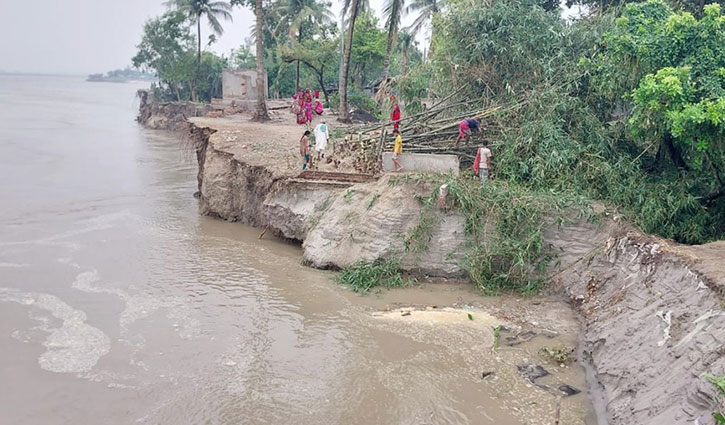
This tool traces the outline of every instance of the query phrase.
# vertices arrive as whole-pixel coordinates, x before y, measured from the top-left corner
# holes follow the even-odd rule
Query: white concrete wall
[[[457,175],[460,169],[459,158],[455,155],[433,154],[409,153],[404,153],[399,156],[399,161],[404,168],[404,171],[425,172],[436,172],[443,173],[452,172]],[[383,171],[394,171],[394,166],[392,159],[392,152],[383,152]]]
[[[256,87],[256,79],[257,75],[256,70],[238,70],[224,69],[222,72],[222,88],[224,101],[240,100],[241,101],[256,100],[257,96]],[[268,90],[266,82],[267,77],[265,74],[265,96],[268,97]]]

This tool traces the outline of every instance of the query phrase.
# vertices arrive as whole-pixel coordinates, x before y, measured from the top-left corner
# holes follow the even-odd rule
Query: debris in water
[[[517,368],[522,374],[523,376],[533,383],[534,383],[536,379],[549,375],[549,372],[540,365],[518,365]]]
[[[524,331],[510,337],[506,337],[506,340],[509,346],[513,346],[518,345],[531,340],[538,334],[532,331]]]
[[[562,385],[559,385],[558,389],[567,396],[571,396],[580,393],[581,391],[569,385],[565,384],[560,384]]]

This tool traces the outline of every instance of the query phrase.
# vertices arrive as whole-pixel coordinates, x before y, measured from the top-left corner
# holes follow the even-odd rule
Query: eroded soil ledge
[[[545,239],[558,253],[559,264],[551,272],[550,289],[567,296],[583,320],[582,350],[596,380],[593,384],[601,398],[608,424],[713,424],[712,387],[700,376],[704,373],[725,374],[725,313],[722,306],[725,287],[725,242],[697,246],[684,246],[644,234],[612,218],[597,226],[584,221],[562,227],[550,226]],[[430,230],[433,242],[425,253],[407,254],[403,250],[404,235],[417,225],[421,206],[415,196],[431,194],[425,184],[391,182],[389,175],[371,183],[332,183],[297,179],[296,144],[298,130],[295,126],[243,124],[232,119],[190,119],[199,165],[200,213],[269,229],[277,235],[302,242],[304,262],[315,268],[339,268],[358,261],[369,261],[396,256],[405,270],[426,275],[458,277],[465,276],[458,260],[466,245],[463,217],[455,212],[440,211]],[[249,135],[261,131],[264,138]]]

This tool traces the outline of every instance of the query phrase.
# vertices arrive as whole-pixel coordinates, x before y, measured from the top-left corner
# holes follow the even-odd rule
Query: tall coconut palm
[[[387,41],[382,78],[382,83],[386,82],[388,78],[390,63],[390,58],[392,53],[393,47],[396,43],[397,35],[404,6],[404,0],[386,0],[384,6],[383,15],[386,20],[387,36]]]
[[[286,0],[281,3],[278,11],[287,25],[290,40],[295,40],[300,44],[303,40],[304,33],[303,29],[305,25],[311,26],[316,24],[319,25],[329,24],[333,21],[333,17],[328,7],[328,3],[319,2],[316,0]],[[299,89],[300,62],[296,60],[296,89]]]
[[[355,23],[359,13],[360,5],[361,0],[351,0],[349,9],[350,14],[345,43],[343,56],[341,60],[342,64],[339,79],[339,96],[340,100],[339,109],[338,120],[344,122],[349,121],[349,113],[347,105],[347,84],[353,36]]]
[[[409,58],[409,51],[410,47],[414,44],[414,40],[411,34],[407,31],[403,31],[399,34],[398,39],[399,47],[402,52],[402,57],[400,71],[402,77],[406,76],[410,59]]]
[[[266,86],[267,84],[265,76],[266,74],[264,64],[264,51],[263,28],[263,13],[262,0],[255,0],[255,19],[256,17],[255,30],[256,58],[257,73],[256,86],[257,91],[256,95],[257,97],[256,108],[254,116],[254,120],[259,121],[266,121],[270,120],[267,109],[266,102]]]
[[[405,14],[417,13],[417,16],[409,28],[410,33],[415,36],[420,31],[424,25],[429,23],[432,21],[433,17],[437,15],[445,5],[445,0],[413,0],[405,10]],[[430,55],[433,51],[433,34],[431,31],[431,36],[430,45],[428,53]]]
[[[216,35],[223,35],[223,28],[219,20],[220,17],[232,21],[231,9],[231,5],[225,1],[197,0],[170,0],[165,3],[171,7],[183,12],[191,22],[197,24],[197,39],[198,43],[197,60],[200,63],[201,49],[201,18],[205,14],[211,28]]]
[[[347,22],[346,18],[349,10],[350,10],[351,0],[343,0],[343,8],[341,13],[340,32],[341,30],[340,43],[340,57],[342,58],[345,53],[345,31],[348,20]],[[357,7],[358,9],[358,14],[363,13],[370,10],[369,0],[359,0]],[[343,61],[341,60],[339,64],[339,69],[338,76],[341,76],[343,72]]]
[[[232,20],[231,9],[231,5],[225,1],[199,0],[169,0],[165,4],[184,13],[191,22],[196,24],[197,28],[197,40],[198,44],[197,57],[197,80],[200,67],[201,55],[201,19],[203,15],[206,15],[210,26],[215,35],[219,35],[223,34],[223,27],[219,21],[219,17],[223,18],[227,20]],[[192,100],[196,101],[196,86],[192,91]]]

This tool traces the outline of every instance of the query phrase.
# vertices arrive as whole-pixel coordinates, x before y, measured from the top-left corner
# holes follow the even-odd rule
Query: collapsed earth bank
[[[545,240],[557,255],[557,267],[551,270],[549,289],[566,295],[583,320],[582,361],[589,364],[596,382],[590,383],[606,411],[604,420],[613,425],[636,424],[713,424],[714,388],[702,378],[702,373],[725,374],[725,314],[722,301],[725,288],[725,242],[696,246],[684,246],[644,234],[614,218],[598,224],[582,221],[562,226],[549,225],[545,233]],[[454,210],[438,209],[427,230],[432,241],[424,252],[405,252],[406,235],[419,225],[421,206],[418,198],[430,195],[431,188],[422,183],[388,175],[368,184],[299,179],[288,171],[268,166],[233,143],[209,121],[191,120],[190,132],[197,154],[200,213],[264,228],[282,237],[302,242],[303,262],[317,268],[341,268],[359,261],[396,258],[404,271],[433,276],[466,277],[460,261],[467,244],[464,216]]]

